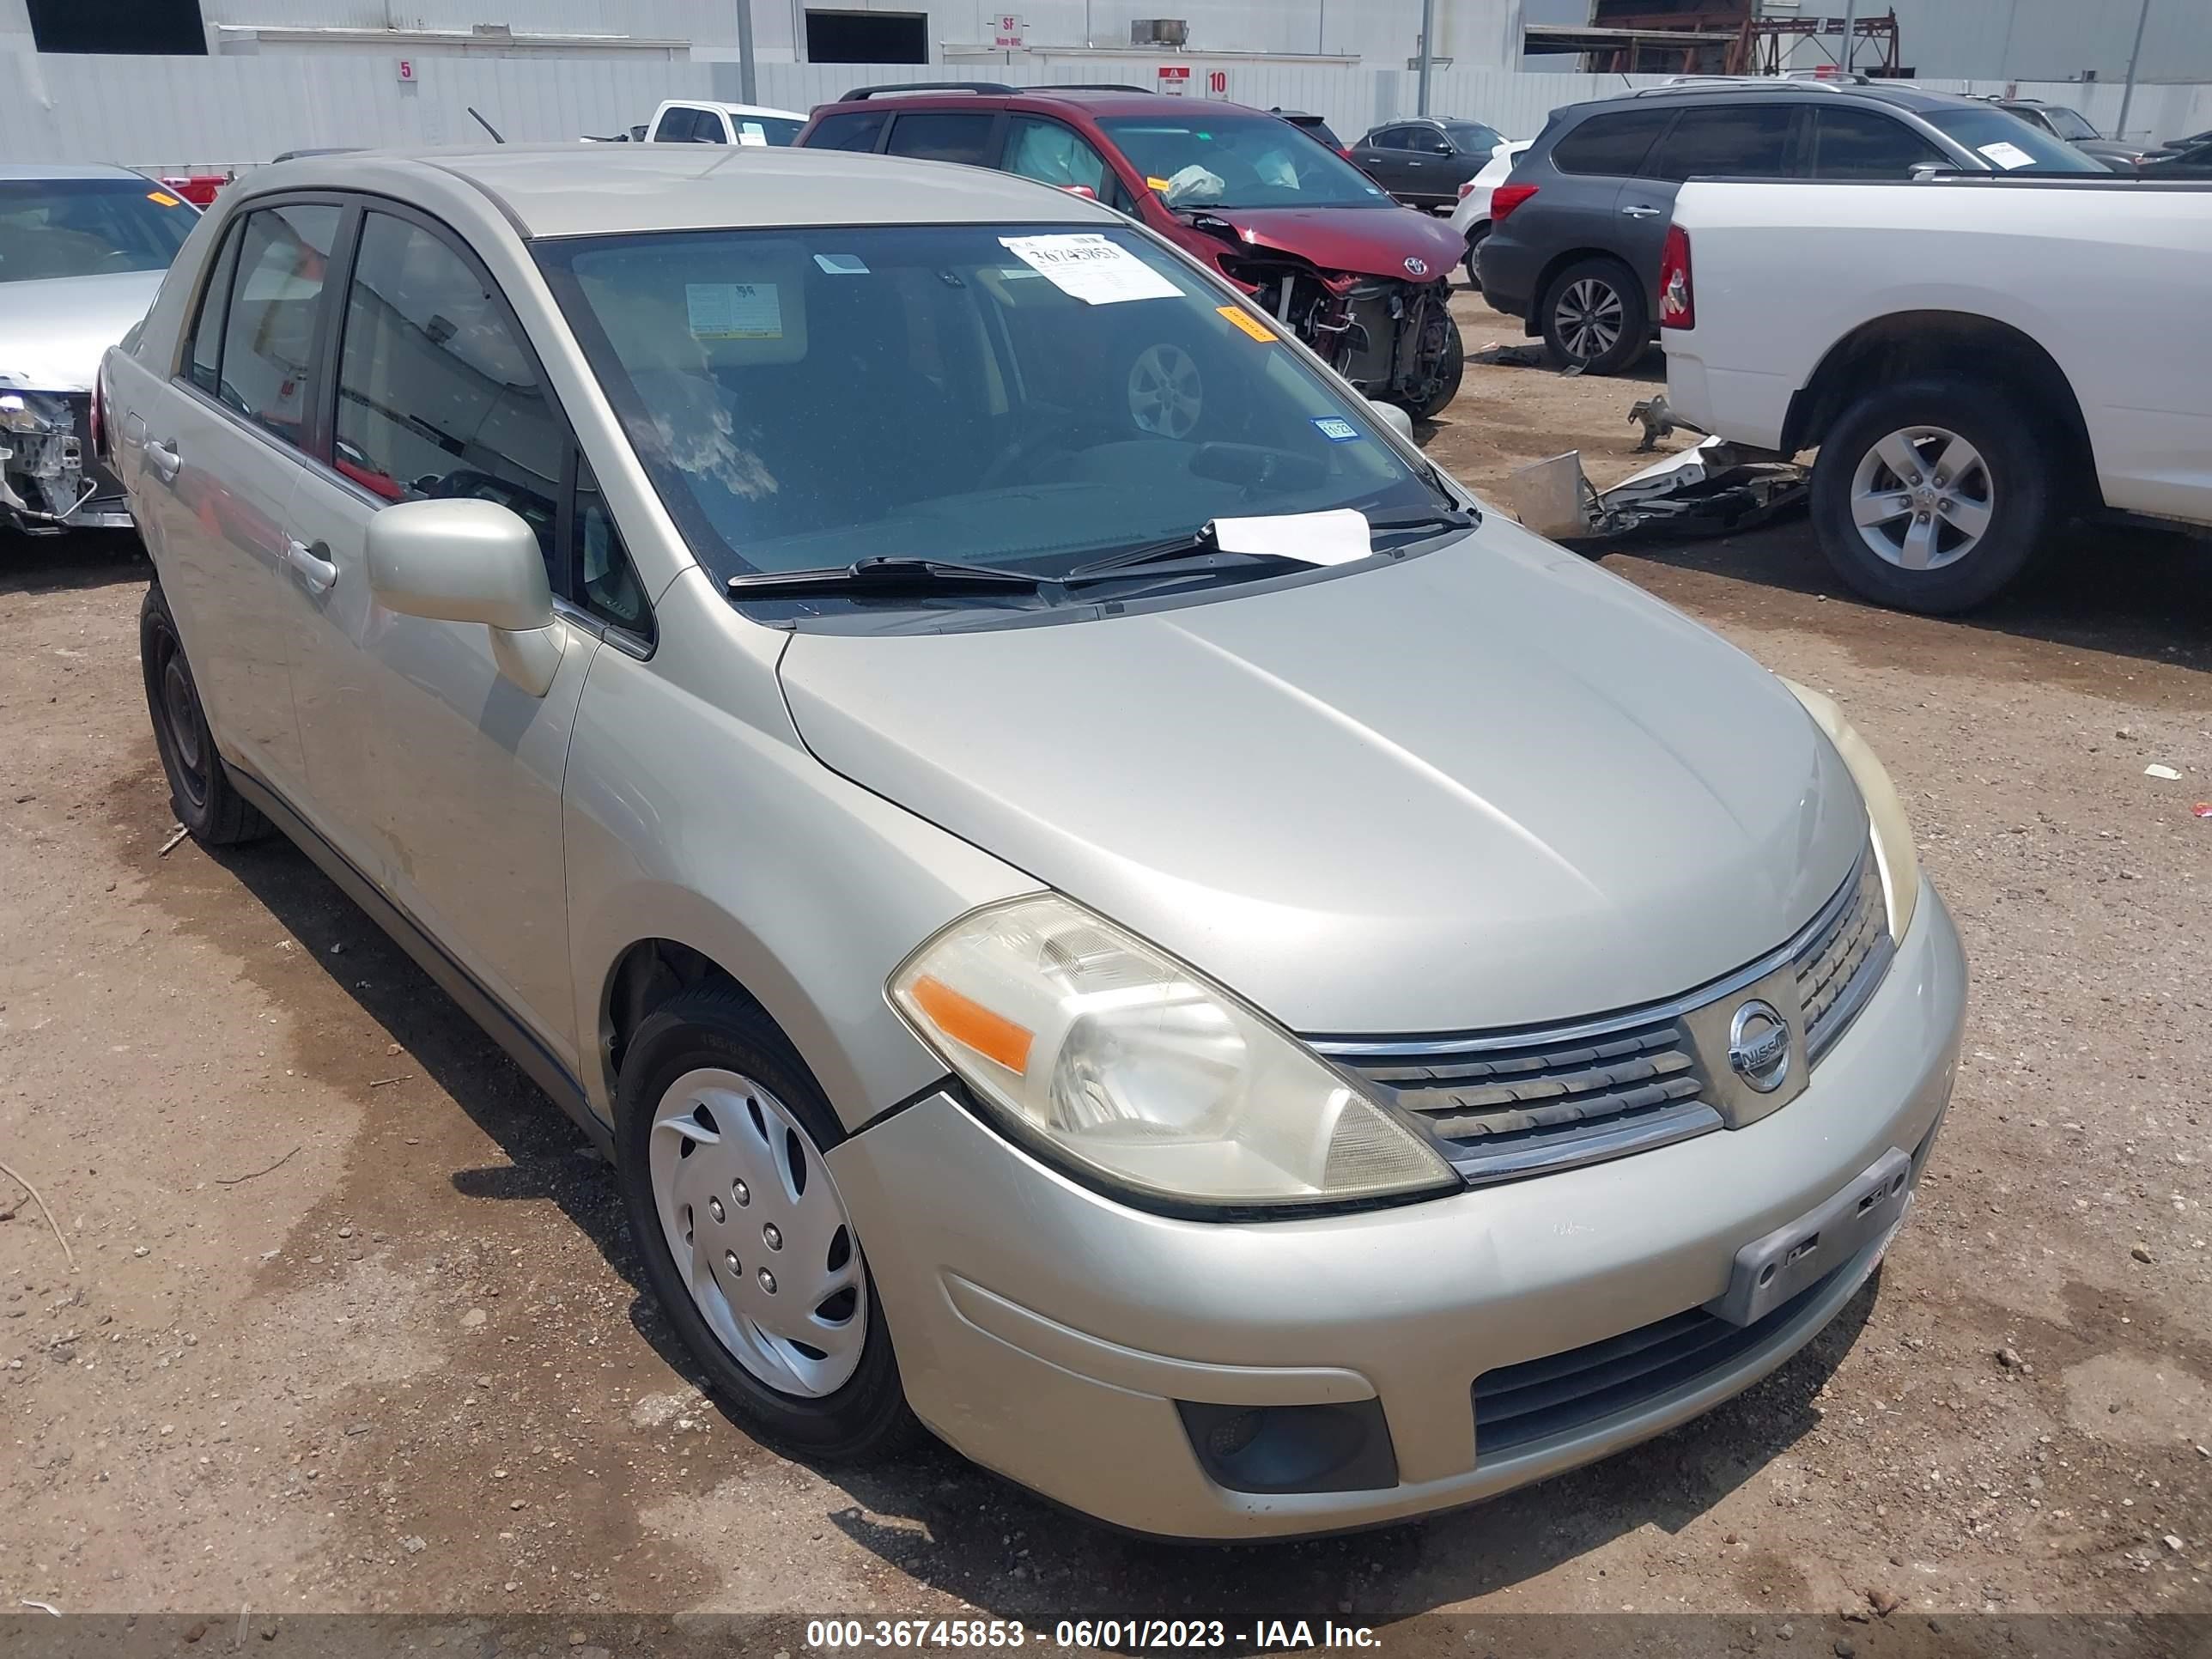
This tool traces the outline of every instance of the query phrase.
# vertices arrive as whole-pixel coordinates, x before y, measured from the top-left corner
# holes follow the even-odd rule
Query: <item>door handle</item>
[[[319,596],[329,592],[338,579],[338,568],[318,551],[327,552],[327,548],[319,542],[313,550],[295,539],[287,539],[286,559],[311,592]]]
[[[159,441],[148,440],[144,446],[144,453],[149,465],[165,484],[173,483],[181,469],[181,458],[173,442],[166,444]]]
[[[1656,216],[1663,210],[1659,207],[1644,204],[1634,204],[1622,207],[1620,211],[1623,216],[1641,218]]]

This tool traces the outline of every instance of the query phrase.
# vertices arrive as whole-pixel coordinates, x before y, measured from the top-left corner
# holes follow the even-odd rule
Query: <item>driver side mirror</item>
[[[1097,200],[1097,191],[1091,186],[1080,184],[1069,184],[1059,187],[1065,192],[1089,200]]]
[[[1415,441],[1412,416],[1401,405],[1374,399],[1367,399],[1369,411],[1408,443]]]
[[[366,543],[368,583],[377,601],[395,612],[433,620],[483,624],[489,630],[493,656],[501,673],[532,696],[543,696],[550,689],[563,653],[566,633],[555,618],[544,561],[535,531],[510,508],[483,500],[448,498],[392,503],[369,519]]]

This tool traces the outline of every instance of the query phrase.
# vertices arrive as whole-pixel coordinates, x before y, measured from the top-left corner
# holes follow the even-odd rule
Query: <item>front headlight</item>
[[[1798,699],[1835,746],[1858,787],[1869,814],[1874,847],[1881,876],[1893,938],[1900,943],[1911,922],[1917,902],[1919,880],[1916,849],[1901,799],[1882,764],[1829,697],[1786,678],[1782,681]]]
[[[57,422],[48,406],[49,400],[35,393],[0,392],[0,431],[36,434],[46,434],[55,429]]]
[[[1178,962],[1060,896],[1042,894],[973,912],[941,931],[896,972],[888,988],[893,1005],[1018,1139],[1082,1175],[1133,1197],[1192,1209],[1336,1204],[1456,1188],[1458,1177],[1427,1141],[1334,1072],[1297,1040]]]

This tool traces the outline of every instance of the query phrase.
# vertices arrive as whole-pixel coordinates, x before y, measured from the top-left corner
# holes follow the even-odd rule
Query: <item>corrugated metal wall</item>
[[[0,155],[13,161],[113,160],[157,169],[253,166],[283,150],[313,146],[472,144],[483,136],[465,111],[474,104],[514,142],[568,140],[643,122],[665,97],[736,97],[735,64],[693,61],[438,56],[418,59],[416,79],[404,84],[381,54],[300,52],[202,58],[68,57],[0,52]],[[1221,66],[1235,102],[1322,113],[1346,139],[1416,106],[1415,76],[1408,70],[1237,62]],[[1454,69],[1433,76],[1432,108],[1481,119],[1515,137],[1533,136],[1552,108],[1658,78]],[[758,81],[761,101],[803,110],[858,84],[917,78],[915,67],[762,64]],[[2129,126],[2136,133],[2167,137],[2212,126],[2212,87],[2138,87]],[[1045,58],[937,71],[1009,82],[1149,79],[1149,62]],[[2021,94],[2072,105],[2108,132],[2118,117],[2119,86],[2021,83]],[[1930,82],[1960,90],[1999,91],[2002,82]]]
[[[1978,76],[1985,79],[2062,80],[2094,71],[2100,82],[2123,80],[2143,1],[2137,0],[1886,0],[1897,11],[1904,61],[1924,76]],[[2212,81],[2212,7],[2203,0],[2151,0],[2138,74],[2149,82],[2177,82]],[[1881,0],[1860,9],[1879,9]]]

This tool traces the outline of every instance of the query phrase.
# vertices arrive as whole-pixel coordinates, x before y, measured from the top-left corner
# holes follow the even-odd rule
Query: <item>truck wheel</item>
[[[1928,614],[1952,614],[1981,605],[2013,580],[2030,561],[2047,526],[2050,502],[2046,456],[2033,428],[1995,388],[1949,378],[1912,381],[1875,390],[1847,409],[1826,433],[1814,468],[1810,507],[1822,551],[1842,580],[1858,594],[1885,605]]]
[[[1650,342],[1650,319],[1642,283],[1624,265],[1610,258],[1593,257],[1571,264],[1555,277],[1541,301],[1539,321],[1550,356],[1559,367],[1577,367],[1592,374],[1613,374],[1629,368],[1641,357]]]

